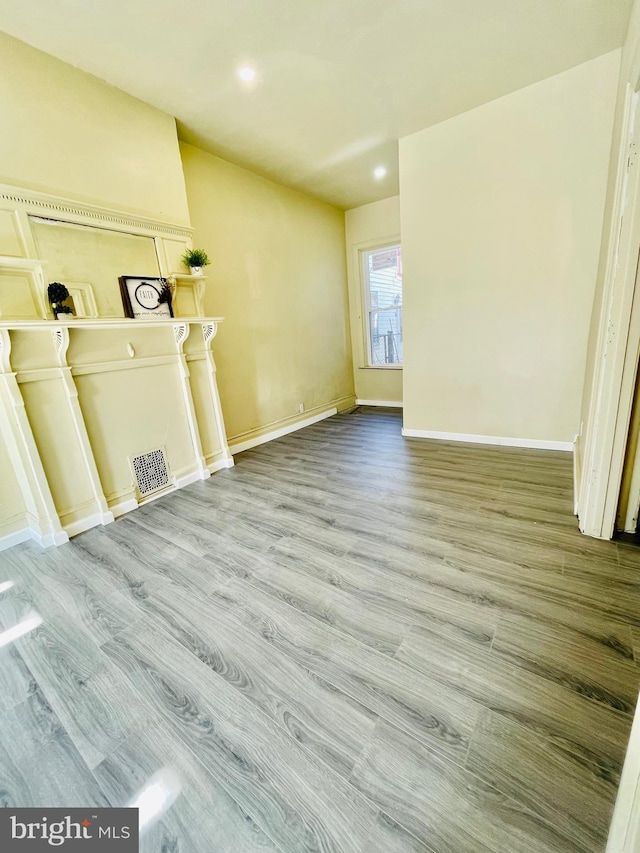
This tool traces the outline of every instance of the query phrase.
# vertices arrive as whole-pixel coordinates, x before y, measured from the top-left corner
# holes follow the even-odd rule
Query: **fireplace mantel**
[[[120,317],[64,320],[12,320],[0,318],[0,434],[7,449],[22,500],[11,520],[11,529],[0,532],[0,548],[31,538],[45,546],[65,543],[69,537],[98,524],[105,524],[146,502],[234,464],[227,442],[218,390],[212,344],[223,317],[179,317],[171,319],[132,320]],[[132,461],[152,454],[166,462],[166,483],[151,494],[141,493],[139,473]]]

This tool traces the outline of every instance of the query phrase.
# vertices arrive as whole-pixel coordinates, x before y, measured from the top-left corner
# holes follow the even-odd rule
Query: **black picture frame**
[[[162,287],[166,283],[166,279],[161,277],[120,276],[119,281],[121,296],[126,317],[133,319],[156,319],[162,317],[169,319],[174,317],[171,304],[166,302],[153,304],[155,298],[159,297]]]

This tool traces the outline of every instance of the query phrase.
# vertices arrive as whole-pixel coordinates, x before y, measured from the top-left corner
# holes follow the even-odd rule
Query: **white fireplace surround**
[[[24,502],[24,523],[4,536],[0,544],[6,547],[31,537],[44,546],[60,544],[93,525],[111,523],[115,517],[139,505],[132,476],[125,482],[115,469],[122,466],[114,454],[132,456],[141,446],[150,448],[158,444],[158,433],[169,447],[168,458],[173,461],[171,488],[179,488],[234,463],[226,438],[211,345],[222,317],[140,321],[128,320],[17,321],[0,323],[0,433],[9,453]],[[129,409],[135,407],[137,433],[128,444],[127,429]],[[146,386],[156,399],[149,408],[139,391]],[[107,430],[117,436],[117,442],[104,441]],[[42,416],[54,403],[54,419]],[[145,355],[151,342],[156,351]],[[74,494],[87,500],[73,501]]]

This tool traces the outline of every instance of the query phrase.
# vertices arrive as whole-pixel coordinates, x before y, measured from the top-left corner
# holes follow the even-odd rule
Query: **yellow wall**
[[[0,182],[173,223],[188,224],[188,210],[174,118],[85,73],[0,32]],[[0,451],[0,537],[17,529],[24,520],[25,508],[8,457]],[[0,232],[2,251],[17,255],[23,253],[15,238],[11,217],[5,214]],[[34,407],[32,412],[35,440],[43,440],[50,411],[59,411],[59,399],[50,408]],[[15,287],[18,276],[3,274],[0,292]],[[5,315],[20,314],[24,307],[5,300]],[[74,485],[73,505],[82,497],[83,483],[79,479]],[[63,493],[55,495],[66,506],[68,501]],[[51,471],[58,492],[64,489]],[[69,479],[73,468],[70,463],[65,475]],[[26,389],[29,396],[36,386]]]
[[[182,151],[197,234],[194,243],[205,247],[212,257],[205,313],[226,316],[214,346],[229,435],[246,438],[297,422],[331,407],[343,408],[354,403],[345,260],[344,212],[259,177],[186,145]],[[189,223],[185,178],[173,118],[76,69],[0,33],[0,182],[180,225]],[[81,405],[109,504],[131,497],[131,474],[125,464],[130,451],[161,440],[156,436],[134,434],[134,421],[142,429],[146,421],[131,400],[150,406],[136,392],[137,370],[85,372],[76,377]],[[47,458],[48,472],[55,484],[53,499],[64,524],[75,524],[92,500],[84,477],[77,474],[75,459],[60,473],[49,433],[52,411],[62,411],[59,386],[25,380],[22,386],[29,408],[35,440]],[[202,352],[189,352],[190,380],[207,465],[217,466],[223,454],[210,409],[207,366]],[[186,429],[170,404],[159,422],[175,476],[190,476],[193,452]],[[67,282],[91,280],[88,272],[78,267],[76,249],[44,244],[51,235],[37,225],[31,229],[49,271]],[[0,536],[24,511],[8,461],[0,453]],[[12,209],[0,221],[1,252],[24,257],[25,250]],[[172,365],[142,370],[146,383],[163,370],[156,384],[166,394],[176,390]],[[35,354],[21,350],[18,334],[13,357],[29,370]],[[120,313],[117,301],[106,302],[94,287],[101,315]],[[178,235],[168,265],[173,269],[183,246]],[[93,334],[91,362],[106,357]],[[4,289],[16,287],[13,267],[0,283]],[[136,339],[134,362],[144,354],[144,346]],[[69,354],[74,359],[81,334],[78,330]],[[123,393],[121,382],[124,374],[133,392]],[[111,435],[108,453],[102,438]],[[162,394],[152,401],[161,408]],[[75,266],[66,263],[73,255]]]
[[[218,382],[229,440],[248,437],[295,421],[332,406],[344,406],[353,403],[353,383],[348,322],[343,212],[265,179],[192,146],[181,143],[182,156],[195,245],[204,247],[211,257],[205,302],[205,313],[226,318],[215,341]],[[305,414],[299,415],[299,404],[304,403]]]
[[[401,210],[404,278],[404,428],[530,439],[570,441],[578,429],[588,329],[596,275],[620,52],[615,51],[404,139],[400,143]]]
[[[75,68],[0,32],[0,182],[11,184],[177,223],[188,223],[188,213],[174,118]]]
[[[345,223],[353,363],[356,398],[364,400],[402,402],[402,370],[385,368],[366,368],[366,320],[364,316],[360,258],[360,253],[386,243],[398,242],[400,238],[400,196],[396,196],[349,210],[345,213]]]

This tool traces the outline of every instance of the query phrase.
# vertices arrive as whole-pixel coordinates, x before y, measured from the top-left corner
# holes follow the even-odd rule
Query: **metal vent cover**
[[[130,462],[134,475],[138,492],[142,498],[166,488],[171,485],[171,480],[164,450],[159,448],[130,458]]]

